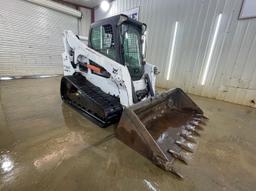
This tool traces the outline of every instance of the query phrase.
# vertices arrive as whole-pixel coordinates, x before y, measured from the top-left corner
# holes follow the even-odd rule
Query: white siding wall
[[[186,92],[227,101],[256,107],[252,100],[256,101],[256,19],[244,20],[238,20],[242,0],[114,0],[112,4],[110,11],[104,14],[98,7],[95,13],[96,20],[116,14],[140,6],[139,20],[148,24],[148,42],[147,59],[149,62],[158,66],[161,73],[158,77],[158,86],[166,88],[177,87],[183,88]],[[217,17],[219,13],[223,13],[219,34],[218,36],[205,86],[201,86],[200,82],[213,35]],[[169,59],[170,49],[174,28],[175,21],[179,22],[177,33],[177,39],[170,81],[166,81],[166,75]]]
[[[1,0],[0,5],[0,76],[15,75],[13,76],[24,75],[49,74],[59,74],[63,73],[62,59],[61,55],[63,51],[62,33],[64,29],[69,29],[77,33],[78,27],[78,18],[47,8],[21,0]]]
[[[89,32],[91,21],[91,10],[89,9],[84,8],[80,7],[79,10],[80,11],[82,12],[82,18],[79,22],[79,35],[85,36],[87,37],[89,36]]]

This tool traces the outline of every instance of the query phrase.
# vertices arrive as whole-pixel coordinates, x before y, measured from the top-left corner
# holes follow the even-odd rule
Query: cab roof
[[[144,25],[146,28],[146,24],[135,20],[131,18],[124,14],[120,14],[118,15],[117,15],[100,20],[95,22],[91,24],[91,28],[95,28],[94,27],[103,25],[110,24],[113,26],[117,25],[117,26],[122,24],[123,23],[131,23],[135,25],[140,28],[142,28]]]

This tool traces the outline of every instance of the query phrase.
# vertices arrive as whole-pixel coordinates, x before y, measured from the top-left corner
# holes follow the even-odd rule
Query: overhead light
[[[167,73],[166,79],[169,80],[170,76],[171,69],[173,64],[173,58],[174,52],[176,41],[177,31],[178,25],[178,21],[176,21],[175,24],[173,36],[172,41],[171,50],[170,55],[168,68]]]
[[[105,0],[101,2],[100,7],[104,12],[108,11],[110,7],[110,3],[107,1]]]
[[[222,14],[218,14],[220,15],[218,16],[216,25],[213,37],[210,48],[208,56],[206,62],[202,78],[201,83],[202,86],[206,85],[205,84],[209,69],[213,53],[213,49],[214,50],[217,38],[217,37],[219,30],[222,17]]]

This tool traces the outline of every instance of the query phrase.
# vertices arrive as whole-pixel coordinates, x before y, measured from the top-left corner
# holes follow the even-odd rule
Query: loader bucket
[[[186,164],[188,159],[186,156],[190,153],[194,152],[197,144],[197,139],[200,135],[200,129],[202,131],[204,122],[207,118],[203,116],[203,112],[181,89],[177,88],[168,91],[147,100],[134,105],[128,108],[124,108],[120,121],[115,131],[117,138],[139,153],[146,157],[162,168],[175,174],[180,178],[184,177],[180,173],[175,170],[173,166],[175,159],[179,159]]]

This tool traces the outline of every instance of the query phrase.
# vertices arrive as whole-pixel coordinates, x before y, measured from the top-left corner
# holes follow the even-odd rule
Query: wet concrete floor
[[[243,190],[251,191],[256,189],[256,109],[195,96],[191,96],[197,104],[203,109],[210,120],[200,140],[200,144],[189,166],[182,165],[179,161],[174,164],[186,178],[182,182],[170,174],[160,169],[116,139],[113,135],[113,126],[106,129],[99,128],[68,106],[62,103],[59,94],[60,77],[44,79],[4,81],[0,81],[0,190],[64,190],[147,190],[151,191],[160,190],[191,190],[230,190],[234,191]]]

